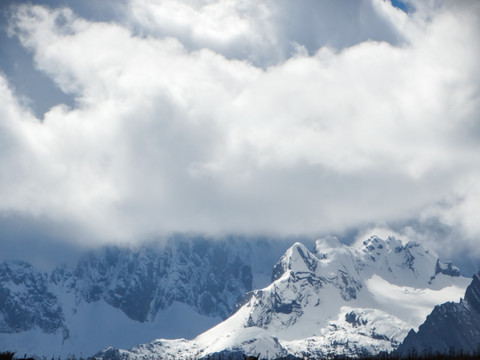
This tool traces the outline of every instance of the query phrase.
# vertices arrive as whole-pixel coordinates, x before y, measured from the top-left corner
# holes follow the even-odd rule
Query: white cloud
[[[249,0],[235,1],[231,0],[221,1],[197,0],[187,1],[172,0],[168,1],[154,0],[129,0],[127,13],[129,26],[141,34],[159,37],[168,36],[178,38],[188,49],[209,48],[224,55],[228,58],[247,60],[264,67],[283,61],[296,51],[296,44],[300,44],[313,53],[322,46],[342,48],[368,40],[386,41],[394,44],[404,40],[401,32],[407,15],[382,0],[362,0],[354,2],[343,0],[328,0],[324,1],[304,0],[297,2],[282,0],[269,0],[260,2]]]
[[[439,243],[447,253],[454,254],[466,246],[468,247],[471,256],[480,257],[480,250],[478,247],[478,241],[480,234],[480,225],[478,221],[478,215],[480,212],[480,178],[479,173],[460,178],[454,190],[443,202],[433,205],[425,210],[420,217],[423,222],[436,219],[449,227],[457,230],[454,238],[439,239]]]
[[[69,10],[26,5],[18,8],[10,29],[34,55],[36,66],[76,99],[76,107],[54,106],[40,121],[21,106],[1,76],[1,136],[9,150],[0,154],[2,167],[1,186],[10,195],[0,198],[1,210],[37,214],[74,223],[101,239],[130,239],[167,231],[305,233],[336,231],[365,224],[381,224],[417,217],[439,202],[457,193],[464,179],[478,174],[479,126],[478,14],[467,6],[431,6],[408,16],[382,0],[359,1],[344,19],[355,20],[339,34],[332,34],[332,15],[345,10],[346,2],[322,2],[310,9],[308,0],[292,9],[292,3],[208,2],[147,1],[131,0],[132,17],[116,23],[102,23],[80,18]],[[449,224],[467,228],[470,234],[480,234],[474,218],[479,191],[463,186],[462,202],[436,217]],[[315,9],[320,20],[314,23]]]

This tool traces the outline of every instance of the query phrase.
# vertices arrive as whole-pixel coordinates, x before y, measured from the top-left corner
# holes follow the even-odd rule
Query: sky
[[[87,248],[107,244],[130,244],[172,233],[195,233],[216,236],[227,234],[318,237],[335,233],[349,243],[373,233],[394,234],[405,240],[418,240],[441,255],[480,267],[480,69],[477,64],[480,53],[480,1],[415,0],[401,1],[378,0],[182,0],[77,0],[2,1],[0,7],[0,234],[3,258],[51,252],[50,248]]]

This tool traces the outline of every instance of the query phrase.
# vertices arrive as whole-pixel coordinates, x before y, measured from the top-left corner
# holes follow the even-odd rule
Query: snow
[[[260,290],[254,291],[235,314],[191,341],[169,342],[169,354],[181,352],[192,357],[200,357],[225,350],[256,354],[272,358],[290,354],[302,357],[305,352],[321,356],[332,354],[359,355],[364,352],[372,354],[395,349],[412,328],[417,328],[436,304],[447,301],[457,300],[463,295],[469,279],[435,273],[438,256],[415,242],[404,243],[392,237],[383,240],[377,237],[372,237],[364,242],[359,249],[342,245],[336,238],[326,238],[316,242],[315,253],[310,252],[304,245],[297,243],[288,249],[274,268],[274,282]],[[148,346],[135,348],[124,354],[128,358],[135,358],[141,348],[143,357],[150,358],[164,354],[166,344],[164,340],[162,345],[152,352],[145,352]]]
[[[85,255],[77,264],[60,266],[50,274],[42,274],[25,262],[0,262],[0,290],[6,290],[13,306],[0,309],[0,315],[4,310],[8,315],[15,311],[14,317],[0,316],[1,343],[7,348],[23,352],[27,344],[36,344],[29,347],[29,352],[39,355],[64,354],[70,352],[92,354],[107,346],[128,347],[161,337],[168,338],[185,337],[190,339],[218,323],[230,314],[238,300],[245,292],[252,289],[252,283],[262,287],[271,283],[271,268],[285,249],[277,243],[265,241],[220,241],[196,239],[175,240],[165,244],[149,244],[133,249],[113,247],[102,248]]]
[[[409,324],[412,328],[417,329],[434,307],[435,305],[449,301],[458,301],[464,294],[465,290],[469,283],[469,279],[461,277],[448,279],[452,285],[435,290],[430,288],[419,288],[404,286],[400,286],[390,283],[377,275],[375,275],[365,281],[368,290],[375,301],[378,308],[396,316]],[[442,274],[443,282],[447,280]]]
[[[314,353],[328,354],[334,352],[334,353],[354,356],[357,355],[356,348],[366,347],[371,353],[377,353],[381,351],[393,350],[390,341],[399,341],[406,336],[408,331],[405,325],[402,321],[395,317],[377,309],[363,309],[346,307],[342,307],[339,315],[337,319],[329,323],[328,328],[322,329],[322,334],[319,336],[281,343],[287,348],[289,352],[297,356],[302,356],[307,348]],[[359,321],[358,324],[352,321],[347,321],[347,314]],[[385,336],[389,341],[385,341]]]
[[[201,315],[190,305],[180,302],[174,302],[164,310],[149,314],[145,322],[134,321],[122,311],[108,304],[103,299],[87,302],[83,294],[73,290],[68,283],[55,288],[55,295],[63,308],[64,326],[52,334],[46,334],[39,328],[15,334],[1,334],[0,347],[8,350],[45,356],[74,354],[89,356],[106,347],[132,349],[120,352],[127,359],[199,357],[227,350],[253,354],[261,353],[263,357],[278,357],[290,354],[302,356],[305,351],[318,355],[335,354],[358,355],[360,350],[370,353],[395,349],[411,328],[417,329],[435,305],[447,301],[456,301],[462,296],[470,280],[437,272],[438,255],[414,242],[405,243],[392,237],[385,239],[371,237],[358,247],[351,247],[341,244],[337,238],[329,237],[316,241],[314,253],[301,243],[296,243],[285,252],[274,268],[274,281],[248,295],[236,313],[222,322],[220,318]],[[188,257],[175,247],[175,259],[162,286],[174,289],[175,282],[191,273],[182,270],[203,271],[188,264]],[[94,286],[110,286],[108,278],[89,268],[97,261],[94,257],[85,261],[85,276],[78,280],[87,288]],[[137,271],[141,274],[149,270],[145,267],[152,255],[145,252],[134,256],[148,259],[135,266],[135,278],[122,277],[119,267],[110,269],[118,286],[123,289],[122,281],[135,283]],[[258,274],[255,284],[265,283],[267,276],[261,265],[257,265]],[[262,254],[258,252],[251,257],[251,262],[261,262]],[[248,257],[248,248],[240,248],[241,259]],[[16,284],[15,291],[21,293],[28,291]],[[185,282],[185,290],[190,294],[192,284]]]
[[[70,336],[64,340],[61,331],[53,334],[46,334],[39,329],[13,334],[3,334],[0,338],[0,348],[21,353],[50,356],[63,356],[70,354],[89,356],[108,346],[128,348],[140,343],[150,342],[160,337],[186,337],[191,338],[221,321],[221,319],[200,315],[187,305],[176,302],[167,310],[159,312],[154,322],[147,322],[141,323],[128,318],[122,311],[107,304],[103,301],[90,303],[82,302],[77,306],[72,308],[66,314],[66,323]],[[70,298],[70,303],[75,302]]]
[[[321,254],[322,252],[323,251],[343,247],[343,245],[337,237],[329,236],[328,237],[322,238],[317,240],[315,246],[315,250],[317,254]]]

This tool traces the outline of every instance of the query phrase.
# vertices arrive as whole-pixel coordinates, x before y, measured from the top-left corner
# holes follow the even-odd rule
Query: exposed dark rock
[[[39,273],[28,263],[22,261],[0,262],[0,333],[15,333],[38,327],[47,333],[53,333],[64,326],[64,316],[60,305],[55,295],[50,291],[48,278],[46,274]]]
[[[345,321],[346,321],[351,324],[355,327],[368,324],[367,323],[367,320],[363,319],[362,319],[360,315],[353,311],[346,314],[345,315]]]
[[[437,260],[435,272],[435,275],[439,274],[439,273],[451,276],[456,277],[460,276],[460,270],[455,266],[453,266],[451,262],[444,263],[439,260]]]
[[[473,277],[473,280],[470,286],[466,289],[465,298],[465,299],[473,310],[480,314],[480,271],[478,274]]]
[[[420,354],[425,353],[447,353],[453,349],[456,351],[462,351],[466,353],[471,353],[480,350],[480,273],[473,277],[472,282],[466,290],[465,299],[460,301],[459,303],[449,302],[436,306],[426,320],[419,328],[417,333],[412,329],[403,342],[397,350],[400,355],[407,356],[413,351]]]
[[[225,318],[231,314],[242,295],[252,289],[252,269],[240,256],[235,247],[227,243],[201,240],[174,240],[163,247],[145,246],[135,250],[116,247],[107,247],[84,256],[73,269],[63,265],[57,268],[49,275],[41,273],[25,262],[5,262],[0,264],[0,332],[7,333],[21,332],[38,327],[49,334],[63,328],[64,335],[68,337],[68,331],[65,327],[62,306],[54,294],[58,292],[74,293],[78,301],[93,302],[104,301],[114,307],[122,310],[131,319],[141,322],[154,320],[158,311],[168,308],[175,301],[189,305],[200,314]]]

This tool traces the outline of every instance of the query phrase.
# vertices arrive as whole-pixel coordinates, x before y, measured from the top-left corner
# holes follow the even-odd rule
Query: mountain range
[[[167,241],[147,243],[137,248],[105,247],[87,253],[74,265],[62,265],[47,273],[38,270],[25,261],[7,261],[0,263],[0,348],[23,353],[50,356],[73,354],[91,355],[106,346],[129,347],[161,337],[173,338],[184,337],[191,338],[227,318],[235,310],[235,306],[245,293],[256,287],[265,286],[270,280],[271,269],[283,251],[285,244],[262,239],[245,241],[239,238],[215,240],[198,237],[176,237]]]
[[[460,299],[471,280],[461,277],[458,269],[450,264],[441,262],[436,254],[415,242],[404,243],[392,237],[384,239],[374,236],[355,247],[346,246],[333,237],[318,240],[312,252],[301,243],[296,243],[287,250],[273,268],[272,282],[264,288],[247,292],[237,306],[235,313],[222,322],[192,339],[160,339],[125,350],[109,347],[95,355],[97,359],[133,360],[160,358],[206,358],[216,354],[228,354],[233,357],[245,354],[262,354],[263,358],[344,355],[355,356],[396,350],[412,328],[417,330],[436,304]]]

